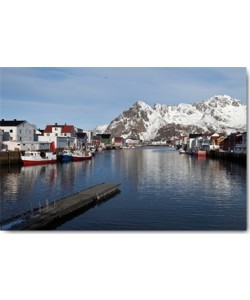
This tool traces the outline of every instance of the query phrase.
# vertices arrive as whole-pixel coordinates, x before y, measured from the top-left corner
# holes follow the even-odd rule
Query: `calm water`
[[[92,208],[71,220],[57,227],[56,230],[242,230],[246,229],[246,202],[247,198],[246,175],[246,168],[236,164],[201,158],[197,158],[179,154],[178,151],[168,148],[143,148],[137,149],[114,151],[107,151],[103,153],[97,153],[92,161],[18,168],[1,168],[1,220],[3,221],[9,218],[76,192],[93,185],[103,182],[114,182],[121,183],[121,192],[113,198],[98,206]]]

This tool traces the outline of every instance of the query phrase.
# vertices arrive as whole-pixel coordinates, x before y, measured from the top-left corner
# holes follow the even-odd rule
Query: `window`
[[[10,133],[13,133],[13,130],[11,128]]]
[[[48,134],[47,132],[47,136],[50,136],[49,132]]]

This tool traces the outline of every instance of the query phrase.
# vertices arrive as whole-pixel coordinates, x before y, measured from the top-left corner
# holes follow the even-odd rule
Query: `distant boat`
[[[75,161],[91,160],[92,159],[92,155],[91,151],[87,150],[86,151],[82,150],[74,150],[72,153],[72,160]]]
[[[91,146],[89,148],[92,154],[92,156],[95,156],[96,150],[97,152],[96,147],[92,146]]]
[[[206,151],[204,150],[198,150],[197,153],[196,153],[198,157],[206,157]]]
[[[102,152],[106,149],[102,146],[99,146],[97,149],[98,152]]]
[[[180,154],[186,154],[186,151],[184,149],[180,148],[179,151]]]
[[[193,153],[194,156],[201,157],[206,157],[206,150],[204,150],[196,149]]]
[[[72,161],[72,154],[71,150],[65,149],[60,153],[59,153],[58,157],[61,162],[68,162]]]
[[[45,164],[49,164],[56,163],[57,161],[56,149],[55,148],[54,142],[52,142],[50,147],[51,149],[51,151],[35,151],[29,150],[24,152],[24,155],[21,155],[21,159],[23,163],[24,166],[29,166]]]

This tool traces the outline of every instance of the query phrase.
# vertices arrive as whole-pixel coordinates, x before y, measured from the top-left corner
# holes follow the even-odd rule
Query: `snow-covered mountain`
[[[108,125],[99,125],[94,129],[95,133],[96,134],[101,134],[106,132]]]
[[[176,106],[157,104],[152,107],[142,101],[138,101],[131,107],[120,115],[109,124],[105,131],[110,133],[115,136],[121,136],[125,138],[134,138],[144,140],[168,138],[175,136],[183,135],[191,133],[200,133],[208,131],[229,134],[235,131],[246,131],[246,122],[247,110],[246,106],[238,100],[225,95],[223,96],[215,96],[197,103],[189,104],[182,103]]]

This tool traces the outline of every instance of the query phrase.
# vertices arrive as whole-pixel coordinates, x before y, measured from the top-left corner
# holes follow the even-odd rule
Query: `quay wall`
[[[4,165],[17,164],[21,164],[21,160],[20,153],[19,151],[1,151],[0,154],[0,165]]]
[[[0,151],[0,166],[3,165],[18,165],[22,164],[21,157],[21,155],[22,151]],[[62,147],[61,149],[57,149],[57,156],[63,149]]]
[[[245,165],[247,164],[247,155],[243,153],[239,153],[227,152],[215,151],[211,150],[207,152],[207,156],[208,158],[224,160],[229,161],[236,162]]]

